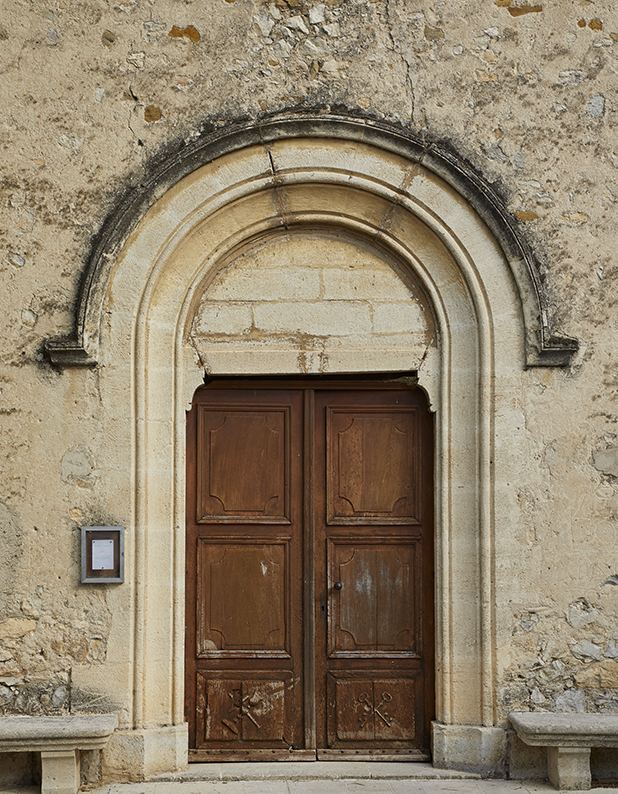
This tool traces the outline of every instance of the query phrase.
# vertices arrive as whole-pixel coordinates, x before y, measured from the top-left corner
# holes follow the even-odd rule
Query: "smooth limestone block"
[[[485,777],[504,777],[504,762],[506,754],[506,731],[502,728],[473,725],[449,725],[433,721],[432,726],[432,754],[434,767],[438,768],[456,770],[479,774]]]
[[[590,755],[591,747],[559,747],[551,746],[547,748],[548,774],[549,779],[556,788],[562,790],[589,790],[591,786]]]
[[[41,751],[41,794],[76,794],[80,786],[79,773],[79,750],[66,750],[55,750]]]

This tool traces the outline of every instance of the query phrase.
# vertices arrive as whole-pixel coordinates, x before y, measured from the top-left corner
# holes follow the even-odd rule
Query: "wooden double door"
[[[190,731],[190,761],[308,758],[365,758],[422,760],[428,758],[429,724],[433,716],[433,430],[425,399],[421,391],[394,383],[308,381],[221,382],[199,389],[188,417],[186,707]]]

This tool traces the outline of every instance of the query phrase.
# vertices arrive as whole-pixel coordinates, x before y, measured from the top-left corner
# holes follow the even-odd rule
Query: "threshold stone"
[[[230,781],[251,780],[311,780],[368,779],[403,780],[407,779],[430,780],[451,780],[480,779],[478,774],[435,768],[430,763],[409,762],[303,761],[295,762],[221,763],[191,764],[188,771],[164,774],[151,777],[148,781],[157,782],[208,781],[217,780]]]

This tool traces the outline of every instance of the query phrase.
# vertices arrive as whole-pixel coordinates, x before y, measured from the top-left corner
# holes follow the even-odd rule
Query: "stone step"
[[[149,778],[150,782],[159,782],[265,780],[321,780],[364,779],[402,780],[412,779],[423,780],[454,780],[479,779],[480,775],[453,770],[438,769],[427,763],[414,762],[312,761],[290,762],[225,763],[191,764],[187,771],[160,775]]]

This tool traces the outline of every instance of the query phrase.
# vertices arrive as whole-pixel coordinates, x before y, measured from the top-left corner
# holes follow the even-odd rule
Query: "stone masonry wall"
[[[405,371],[418,369],[435,337],[431,315],[425,304],[404,281],[394,262],[381,260],[360,241],[316,230],[312,233],[283,235],[246,251],[233,261],[205,291],[194,318],[191,337],[206,370],[220,372],[223,357],[233,355],[236,371],[242,371],[241,358],[247,371],[255,371],[257,358],[273,371],[315,373],[367,371]]]
[[[510,461],[510,479],[497,484],[496,593],[498,722],[513,708],[618,711],[618,507],[617,314],[618,156],[616,86],[618,78],[618,17],[613,0],[545,0],[537,5],[517,0],[331,0],[327,2],[240,0],[4,0],[0,24],[0,296],[2,322],[0,368],[0,711],[24,713],[126,708],[129,694],[96,691],[97,671],[107,664],[110,644],[125,649],[128,602],[127,590],[79,586],[79,527],[84,524],[125,524],[130,511],[129,499],[111,500],[131,464],[128,448],[103,448],[101,427],[117,418],[106,416],[97,369],[55,371],[43,355],[44,340],[71,332],[75,299],[93,240],[113,205],[159,163],[168,149],[237,121],[250,122],[284,111],[332,112],[382,120],[442,142],[468,160],[493,185],[541,263],[541,281],[558,328],[580,341],[581,349],[570,370],[522,370],[513,393],[497,409],[518,416],[520,436],[496,441],[503,460]]]

